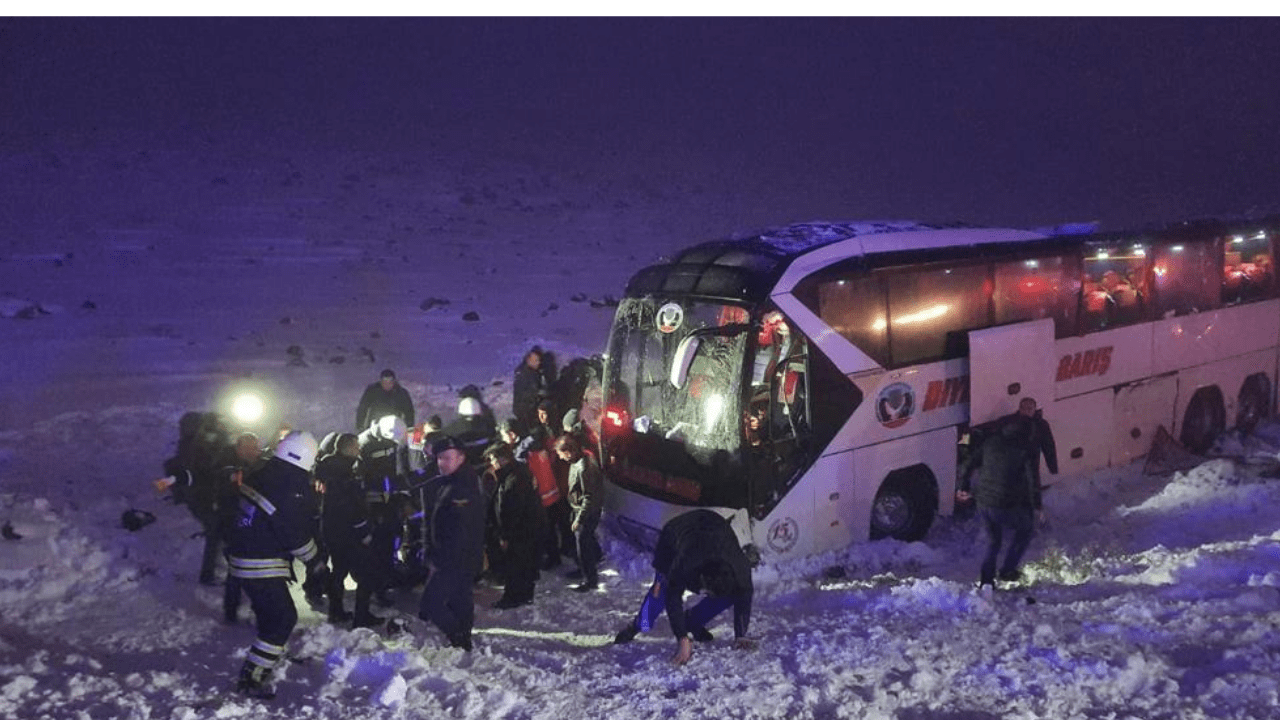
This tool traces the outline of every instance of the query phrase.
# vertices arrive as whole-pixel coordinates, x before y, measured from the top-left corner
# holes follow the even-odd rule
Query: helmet
[[[407,426],[404,420],[398,416],[394,415],[388,415],[380,418],[377,423],[378,427],[378,435],[385,439],[391,440],[402,445],[405,443],[407,436]]]
[[[307,432],[294,431],[289,433],[278,442],[275,451],[275,457],[283,460],[304,470],[310,471],[314,463],[318,449],[317,441],[311,433]]]
[[[472,397],[465,397],[459,402],[458,409],[458,414],[462,416],[477,416],[482,414],[482,408],[479,400]]]

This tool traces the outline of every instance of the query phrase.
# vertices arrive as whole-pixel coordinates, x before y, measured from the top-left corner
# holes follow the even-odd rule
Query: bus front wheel
[[[922,539],[927,533],[937,512],[938,505],[936,484],[926,472],[918,470],[902,470],[891,473],[879,490],[872,506],[871,539],[893,538],[904,541],[916,541]]]

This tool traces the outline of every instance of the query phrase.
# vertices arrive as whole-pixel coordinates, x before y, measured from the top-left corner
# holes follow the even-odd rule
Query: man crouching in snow
[[[692,656],[692,638],[704,643],[713,639],[706,626],[715,616],[732,605],[734,609],[735,647],[751,650],[756,644],[747,637],[753,594],[750,564],[728,521],[711,510],[694,510],[672,519],[662,528],[654,554],[655,579],[642,604],[636,618],[616,635],[615,644],[629,643],[639,632],[649,630],[664,608],[679,646],[672,662],[684,665]],[[686,617],[683,598],[686,591],[705,592],[706,596],[690,609]]]
[[[239,579],[256,618],[257,636],[247,655],[240,673],[237,690],[256,697],[267,698],[275,696],[272,678],[275,667],[285,655],[285,646],[297,622],[297,612],[287,584],[292,578],[292,559],[296,558],[306,564],[308,575],[322,575],[328,570],[325,558],[320,555],[310,531],[307,496],[311,491],[311,470],[318,448],[315,438],[309,433],[294,431],[280,440],[271,459],[240,486],[239,509],[229,536],[227,553],[230,575]]]

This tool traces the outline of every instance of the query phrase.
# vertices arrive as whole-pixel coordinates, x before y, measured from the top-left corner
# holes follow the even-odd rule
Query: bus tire
[[[1272,393],[1270,381],[1266,374],[1260,372],[1247,377],[1242,385],[1238,398],[1237,413],[1235,427],[1243,433],[1247,434],[1252,432],[1259,421],[1270,416],[1272,411],[1271,402]]]
[[[1196,390],[1186,408],[1179,436],[1179,440],[1184,447],[1197,454],[1203,454],[1209,450],[1218,436],[1225,428],[1225,405],[1222,391],[1215,385],[1210,385]]]
[[[939,508],[937,487],[930,473],[921,466],[891,472],[878,491],[872,507],[871,522],[871,539],[893,538],[904,541],[916,541],[925,537]]]

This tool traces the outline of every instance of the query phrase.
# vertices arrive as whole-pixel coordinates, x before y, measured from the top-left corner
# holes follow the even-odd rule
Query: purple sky
[[[27,149],[67,132],[119,132],[181,147],[214,133],[317,148],[441,146],[516,153],[526,146],[642,168],[694,163],[722,182],[797,197],[797,217],[906,217],[1025,225],[1099,219],[1109,228],[1198,215],[1276,212],[1280,187],[1280,41],[1280,19],[1260,19],[144,19],[7,19],[0,22],[1,148]]]

